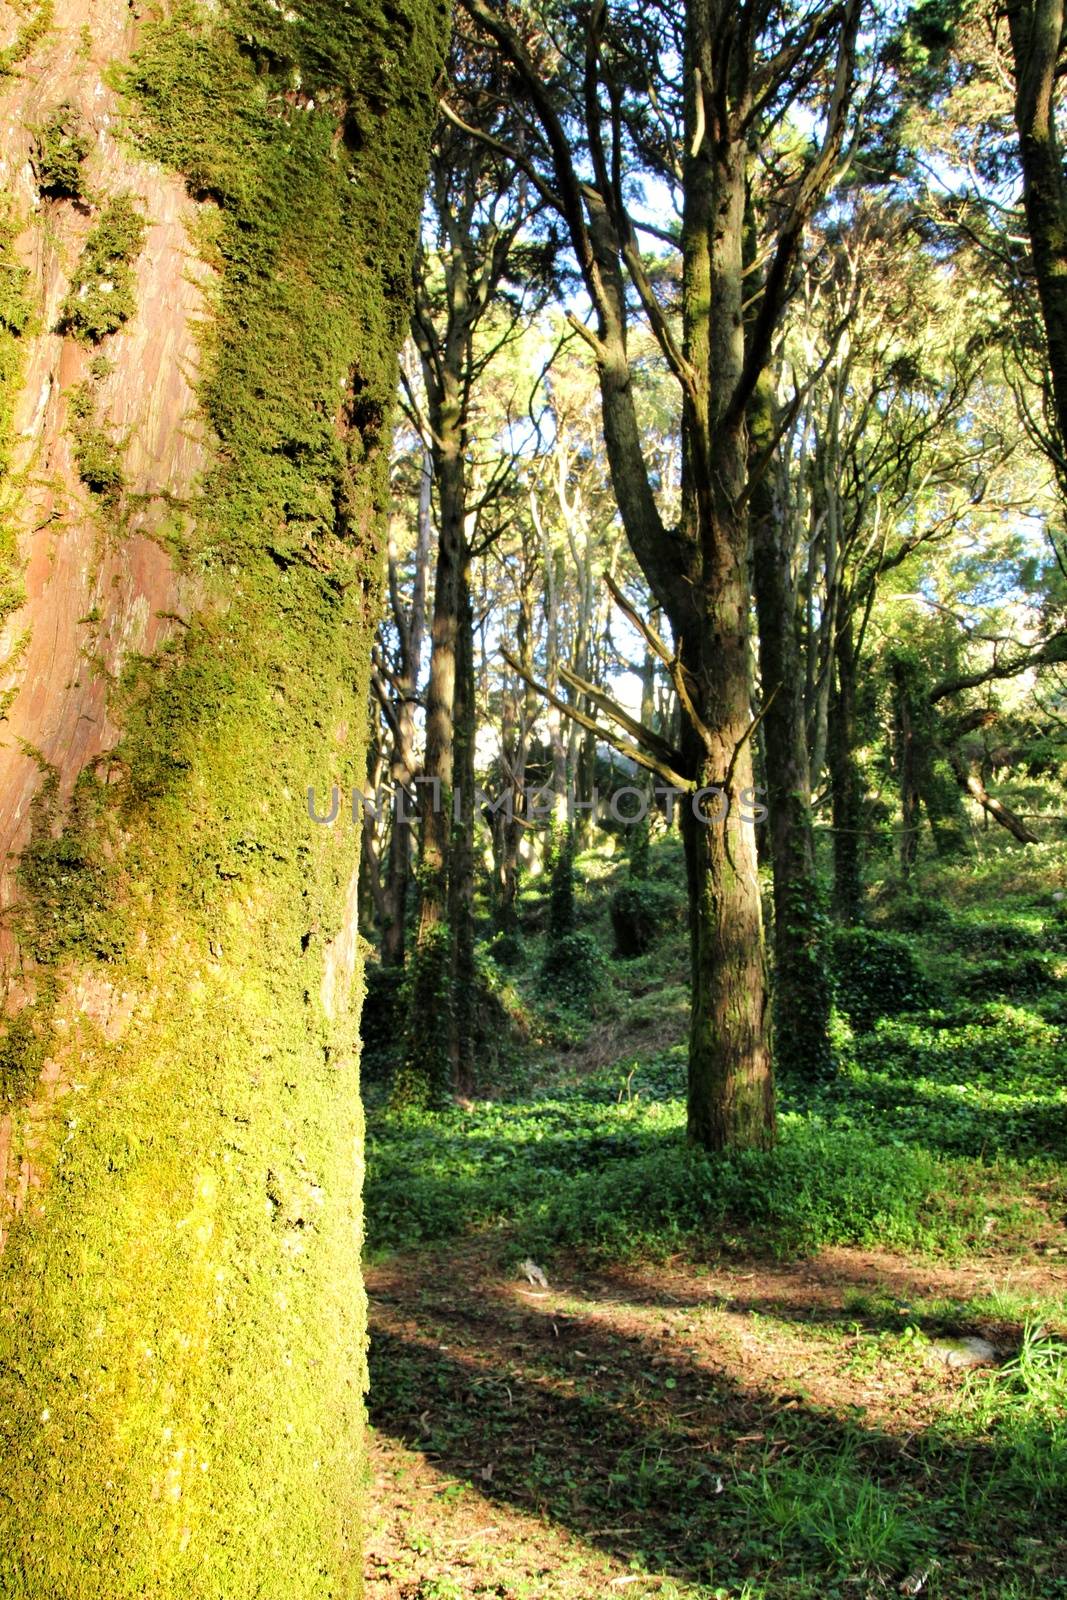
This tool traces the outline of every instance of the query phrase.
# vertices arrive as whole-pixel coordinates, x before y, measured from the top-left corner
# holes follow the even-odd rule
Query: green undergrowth
[[[1056,1245],[1067,1186],[1067,1038],[1059,975],[1066,922],[1048,884],[1062,868],[1056,849],[1046,851],[1045,877],[1010,863],[1019,880],[1014,897],[946,896],[922,921],[919,898],[885,898],[875,926],[836,939],[835,1075],[814,1085],[786,1073],[780,1083],[780,1142],[775,1151],[709,1156],[685,1148],[685,1031],[688,1009],[683,926],[665,914],[648,949],[640,957],[615,957],[610,908],[627,871],[626,859],[601,848],[577,859],[573,916],[604,974],[579,1003],[543,987],[550,885],[546,878],[525,885],[519,904],[520,935],[507,969],[531,1014],[524,1084],[501,1080],[490,1098],[425,1119],[372,1116],[367,1197],[370,1248],[384,1252],[479,1229],[494,1229],[516,1253],[571,1246],[601,1256],[756,1249],[789,1256],[832,1244],[879,1245],[943,1256]],[[679,863],[669,838],[653,845],[649,871],[680,901]],[[1018,997],[1017,961],[1042,958],[1025,999]],[[978,1000],[967,987],[970,974],[995,969]]]
[[[784,1111],[777,1150],[708,1156],[684,1147],[684,1069],[681,1049],[656,1062],[594,1074],[569,1087],[543,1090],[518,1101],[490,1101],[424,1118],[375,1115],[368,1135],[368,1244],[376,1251],[441,1240],[470,1228],[505,1229],[517,1251],[567,1245],[605,1256],[664,1253],[684,1246],[702,1252],[756,1247],[789,1256],[832,1244],[879,1244],[947,1254],[989,1249],[991,1221],[1003,1240],[1025,1240],[1038,1224],[1025,1206],[1027,1170],[1009,1159],[986,1163],[958,1160],[828,1115],[828,1109]]]
[[[305,6],[298,25],[262,6],[180,11],[145,26],[139,58],[124,74],[130,134],[145,155],[183,170],[194,194],[214,200],[198,242],[219,273],[202,327],[201,401],[220,449],[174,555],[198,576],[203,602],[153,658],[130,660],[108,699],[122,738],[67,797],[48,793],[23,868],[19,939],[55,998],[50,1032],[43,1012],[26,1018],[23,1045],[59,1059],[64,1092],[34,1123],[33,1154],[44,1196],[13,1232],[1,1264],[0,1593],[95,1598],[104,1572],[113,1598],[280,1595],[302,1600],[358,1592],[364,1303],[359,1278],[361,1121],[354,1014],[343,976],[331,980],[330,944],[345,923],[358,831],[314,826],[305,812],[309,784],[360,782],[369,641],[377,599],[385,405],[392,394],[445,19],[437,6],[413,0],[399,6]],[[95,295],[137,248],[141,224],[119,199],[102,216],[123,223],[122,249],[82,259],[68,311],[88,341],[114,330],[114,290],[97,316]],[[314,107],[290,99],[298,74]]]

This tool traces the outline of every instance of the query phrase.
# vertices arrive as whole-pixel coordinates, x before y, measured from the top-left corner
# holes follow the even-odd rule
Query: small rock
[[[995,1364],[997,1356],[996,1348],[988,1341],[978,1336],[965,1336],[960,1338],[935,1340],[926,1349],[927,1360],[954,1368],[970,1368]]]

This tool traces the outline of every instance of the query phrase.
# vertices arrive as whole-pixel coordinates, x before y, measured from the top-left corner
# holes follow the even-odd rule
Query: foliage
[[[506,968],[512,968],[520,966],[524,960],[525,950],[522,937],[517,933],[499,933],[488,946],[488,953],[491,959],[499,965]]]
[[[0,626],[21,603],[23,595],[17,533],[13,517],[12,485],[8,477],[11,463],[13,410],[23,367],[23,339],[32,325],[33,303],[29,293],[30,274],[15,255],[14,242],[19,230],[15,216],[4,208],[0,213]]]
[[[399,966],[386,966],[375,960],[366,962],[364,969],[364,993],[360,1016],[360,1033],[362,1045],[362,1077],[365,1084],[391,1078],[403,1049],[405,1022],[404,969]]]
[[[929,987],[915,954],[912,943],[900,936],[865,927],[837,929],[832,940],[832,959],[837,1002],[860,1032],[867,1031],[879,1018],[917,1009],[930,1000]]]
[[[403,999],[403,1014],[406,1019],[403,1055],[392,1083],[391,1102],[394,1108],[416,1110],[439,1108],[446,1104],[453,1090],[453,1066],[449,1051],[449,1030],[445,1024],[453,1004],[453,967],[454,951],[451,927],[443,922],[422,931],[408,964]]]
[[[555,943],[574,932],[576,924],[574,873],[575,842],[571,828],[552,834],[550,885],[548,915],[548,938],[550,943]]]
[[[610,914],[614,938],[615,955],[626,958],[639,956],[645,953],[678,910],[677,896],[664,886],[645,879],[632,879],[615,890],[610,901]]]
[[[777,959],[774,991],[776,1024],[774,1043],[777,1071],[783,1076],[795,1075],[810,1083],[829,1077],[834,1069],[833,1043],[825,1019],[831,1016],[833,981],[829,958],[832,931],[824,892],[817,878],[797,881],[783,898],[782,917],[788,919],[792,941],[789,965]],[[793,999],[787,1017],[782,1003],[782,990],[788,985]]]
[[[96,404],[92,387],[86,382],[69,390],[67,400],[69,417],[68,430],[72,438],[75,460],[80,476],[90,490],[110,506],[115,504],[125,483],[120,448],[108,432],[95,420]]]
[[[119,195],[107,203],[89,236],[71,279],[70,287],[61,312],[61,327],[84,343],[94,344],[118,330],[136,311],[134,263],[144,244],[146,224],[129,195]]]
[[[578,1004],[592,996],[603,982],[606,972],[605,959],[595,936],[582,930],[565,934],[547,944],[541,966],[539,979],[542,990],[560,1004],[567,1006]]]
[[[53,0],[39,0],[36,8],[19,26],[14,40],[0,51],[0,79],[14,72],[20,63],[25,60],[51,27],[53,18]]]
[[[83,192],[82,164],[92,148],[92,139],[80,113],[67,103],[55,108],[37,134],[35,168],[39,188],[43,195],[53,198],[79,198]]]

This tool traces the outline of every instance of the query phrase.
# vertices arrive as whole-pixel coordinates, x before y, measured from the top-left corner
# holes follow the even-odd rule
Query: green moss
[[[68,432],[72,439],[75,459],[81,478],[91,490],[110,506],[116,503],[125,483],[120,447],[106,430],[95,419],[96,402],[90,384],[81,384],[71,390],[68,396]]]
[[[421,0],[383,7],[359,0],[349,8],[312,4],[293,25],[264,6],[180,13],[144,28],[142,52],[123,79],[136,144],[215,197],[208,250],[220,276],[203,343],[201,402],[220,446],[182,545],[207,598],[159,655],[129,662],[108,706],[124,732],[98,779],[84,781],[61,837],[42,829],[23,861],[27,927],[64,992],[55,1017],[70,1087],[48,1123],[46,1205],[19,1224],[0,1267],[0,1460],[0,1594],[93,1597],[106,1570],[109,1600],[354,1596],[358,1594],[364,1320],[359,1270],[362,1121],[358,1077],[358,1002],[327,1006],[329,945],[343,925],[358,854],[358,829],[314,827],[304,809],[308,784],[356,786],[363,771],[368,652],[377,599],[387,426],[445,24],[442,8]],[[316,108],[292,102],[294,69]]]
[[[120,195],[108,203],[90,234],[73,275],[61,315],[61,327],[83,342],[95,343],[118,330],[136,310],[134,263],[143,246],[146,225],[129,195]]]
[[[27,1098],[37,1084],[51,1045],[54,996],[50,986],[42,1000],[27,1005],[19,1012],[0,1021],[0,1107],[7,1108]]]
[[[0,626],[21,604],[24,596],[17,531],[14,519],[14,487],[10,481],[13,411],[23,369],[23,341],[32,321],[33,307],[29,292],[29,273],[15,254],[14,243],[19,227],[10,209],[0,212]]]
[[[26,59],[51,26],[53,18],[53,0],[42,0],[26,21],[22,22],[14,41],[0,52],[0,79],[13,73],[19,64]]]
[[[132,126],[143,152],[185,172],[192,194],[214,197],[219,207],[209,247],[223,275],[203,394],[226,460],[232,515],[224,532],[224,560],[258,527],[258,505],[275,507],[274,553],[284,559],[331,534],[371,525],[384,493],[379,445],[393,397],[393,364],[376,353],[395,349],[405,330],[409,208],[420,192],[422,117],[379,119],[382,100],[414,109],[437,62],[427,58],[419,6],[340,9],[326,0],[315,0],[292,23],[263,4],[235,8],[233,30],[218,30],[184,7],[167,22],[146,28],[143,49],[124,83],[139,109]],[[335,547],[328,556],[342,582],[374,583],[373,572]],[[314,405],[294,407],[293,392],[315,393]],[[368,455],[376,462],[370,474],[359,471]]]
[[[31,842],[20,860],[18,878],[22,899],[16,916],[22,951],[47,969],[72,956],[109,961],[123,954],[126,936],[115,847],[115,819],[107,803],[106,787],[91,770],[82,773],[62,816],[58,801],[58,775],[49,768],[32,802]]]
[[[41,195],[57,198],[77,198],[83,194],[82,164],[92,148],[92,139],[79,112],[67,103],[54,110],[37,134],[34,166]]]

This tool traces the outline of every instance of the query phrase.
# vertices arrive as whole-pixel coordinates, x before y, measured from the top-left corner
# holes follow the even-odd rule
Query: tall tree
[[[853,91],[859,0],[813,12],[783,11],[764,1],[689,0],[685,7],[591,5],[558,53],[531,24],[524,38],[506,11],[485,0],[464,0],[466,9],[505,55],[530,116],[527,134],[511,156],[565,220],[594,322],[580,325],[598,365],[607,451],[622,521],[654,597],[670,622],[675,649],[667,654],[685,710],[680,747],[660,769],[684,780],[682,812],[688,873],[692,983],[688,1128],[691,1139],[710,1148],[765,1144],[774,1138],[773,1072],[767,1029],[764,954],[752,813],[741,798],[752,785],[748,560],[751,478],[747,415],[789,293],[805,227],[834,174],[843,146]],[[642,446],[628,348],[636,301],[654,332],[682,395],[681,514],[672,526],[661,512]],[[754,157],[771,128],[804,98],[814,101],[823,137],[786,171],[759,219],[758,257],[766,262],[757,288],[746,274],[746,208]],[[677,194],[682,228],[666,242],[680,251],[680,330],[638,247],[638,227],[628,207],[630,173],[651,167]],[[713,788],[724,792],[722,820],[706,813],[702,795]],[[669,62],[682,62],[680,86]]]
[[[1,1047],[4,1258],[0,1264],[0,1590],[42,1596],[339,1596],[359,1593],[364,1333],[361,1283],[356,887],[359,828],[315,826],[306,797],[363,777],[369,643],[377,606],[387,431],[447,15],[433,0],[269,8],[238,1],[135,25],[123,0],[99,0],[87,29],[82,8],[42,6],[3,55],[2,171],[15,177],[3,228],[5,595],[8,602],[7,717],[0,754],[6,1031]]]

